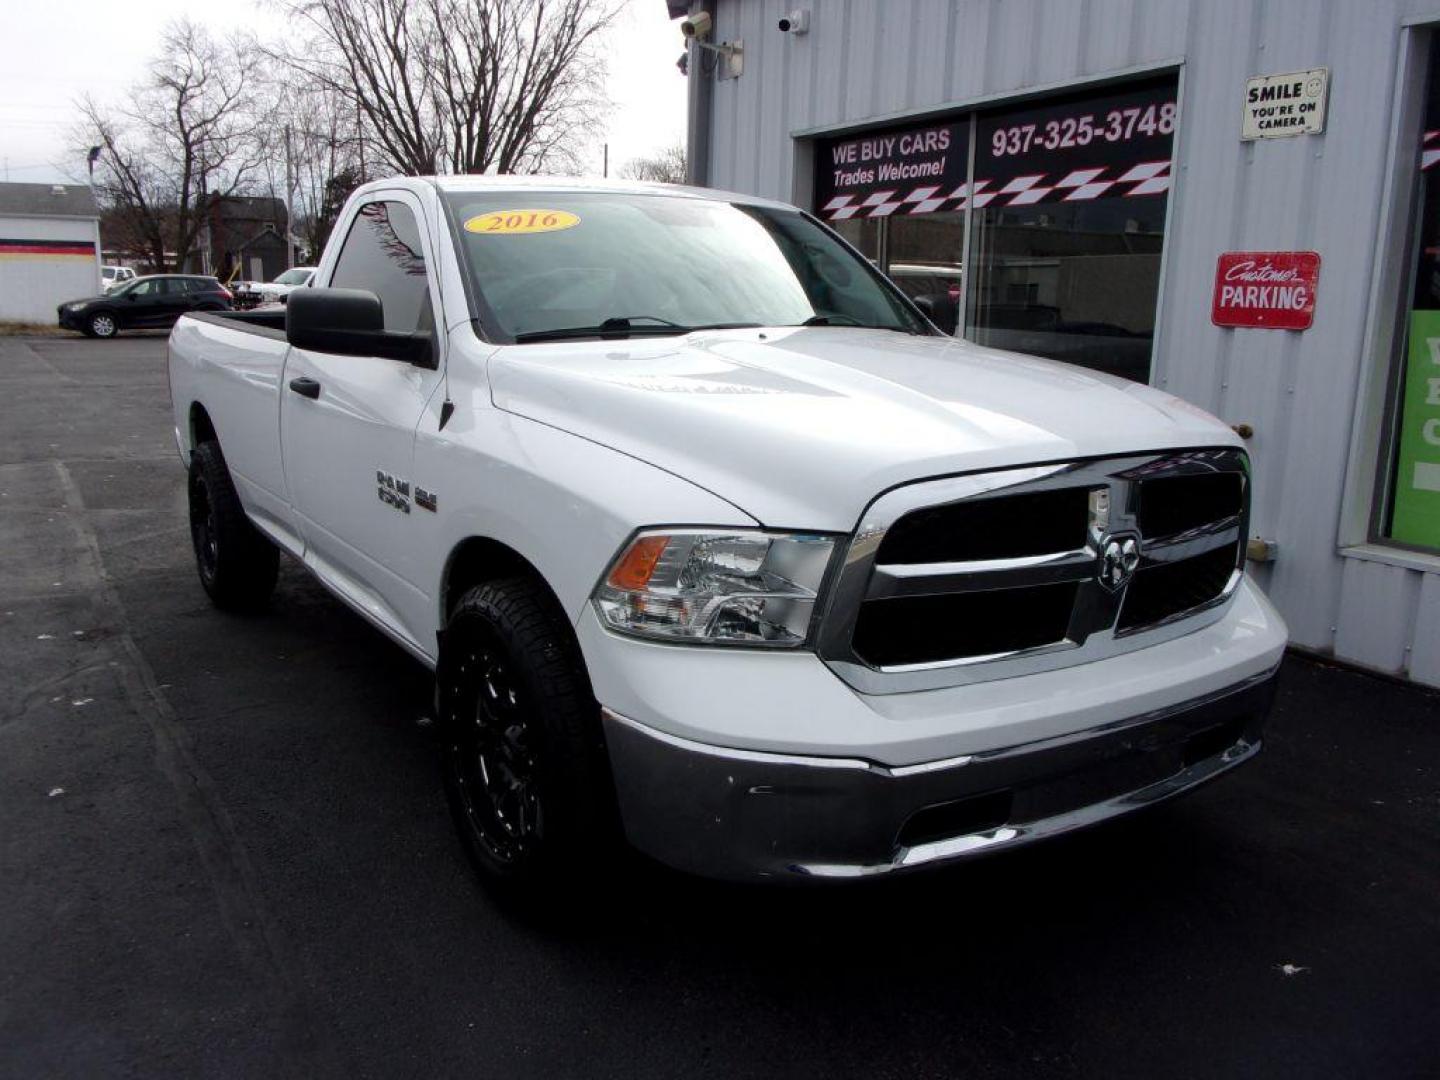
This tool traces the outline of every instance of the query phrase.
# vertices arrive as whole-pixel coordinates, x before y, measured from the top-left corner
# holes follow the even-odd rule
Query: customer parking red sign
[[[1212,305],[1212,320],[1217,326],[1271,328],[1295,330],[1307,329],[1313,322],[1315,298],[1321,260],[1318,253],[1311,251],[1291,252],[1225,252],[1218,257]]]

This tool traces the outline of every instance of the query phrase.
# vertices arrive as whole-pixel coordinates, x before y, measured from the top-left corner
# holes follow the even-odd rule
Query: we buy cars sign
[[[1212,302],[1212,322],[1218,326],[1304,330],[1312,325],[1321,259],[1318,253],[1311,251],[1292,252],[1225,252],[1218,257]]]

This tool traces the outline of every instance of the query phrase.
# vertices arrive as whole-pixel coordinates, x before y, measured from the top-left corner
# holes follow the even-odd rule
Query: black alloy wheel
[[[525,696],[492,630],[482,628],[457,662],[456,676],[469,691],[463,694],[464,712],[449,727],[444,752],[461,808],[461,816],[473,839],[498,865],[513,866],[544,837],[544,812],[538,779],[538,741]]]
[[[483,881],[502,898],[546,902],[545,886],[569,879],[594,866],[618,845],[619,827],[599,713],[572,628],[556,600],[537,579],[517,577],[486,582],[467,590],[454,606],[446,626],[436,675],[441,770],[451,810],[465,853]]]
[[[191,483],[189,490],[189,506],[193,545],[195,550],[198,572],[207,591],[213,587],[217,575],[218,561],[218,527],[214,507],[203,471]]]
[[[189,521],[198,574],[203,588],[218,608],[235,611],[254,611],[264,607],[275,587],[278,573],[278,549],[249,522],[217,442],[208,440],[197,445],[192,453],[188,484]]]

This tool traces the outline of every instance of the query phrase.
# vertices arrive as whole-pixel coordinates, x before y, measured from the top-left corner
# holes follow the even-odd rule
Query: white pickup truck
[[[281,551],[301,561],[335,595],[434,671],[442,770],[465,848],[484,878],[504,889],[542,890],[607,857],[621,841],[681,869],[725,878],[860,878],[1000,850],[1154,803],[1212,778],[1256,754],[1287,631],[1243,571],[1251,489],[1248,457],[1232,430],[1195,407],[1143,385],[951,339],[837,235],[794,207],[738,195],[654,185],[454,176],[373,182],[352,195],[313,280],[283,311],[185,315],[170,336],[171,390],[201,583],[220,607],[249,609],[268,601]]]

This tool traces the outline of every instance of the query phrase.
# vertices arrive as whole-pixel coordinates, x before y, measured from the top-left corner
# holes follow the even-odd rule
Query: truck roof
[[[357,193],[366,193],[373,189],[430,185],[444,193],[515,191],[529,193],[548,191],[644,194],[676,196],[774,208],[794,209],[785,203],[745,194],[692,186],[606,178],[553,176],[482,175],[446,175],[418,177],[394,177],[370,182],[357,189]]]

